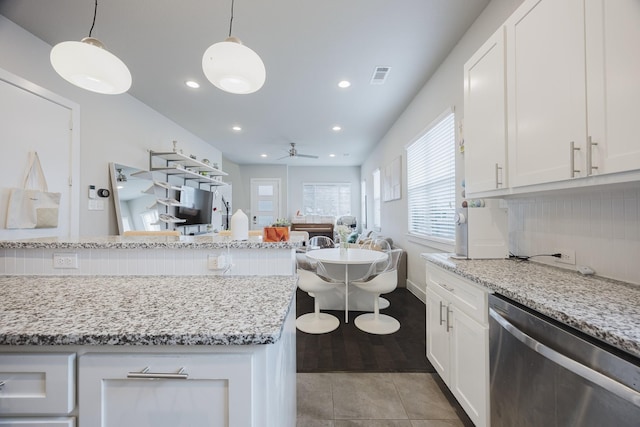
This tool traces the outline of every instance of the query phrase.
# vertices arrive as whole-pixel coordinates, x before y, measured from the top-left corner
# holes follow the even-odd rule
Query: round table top
[[[386,259],[388,256],[385,252],[373,250],[354,248],[348,248],[346,253],[340,251],[340,248],[326,248],[324,249],[313,250],[306,253],[306,257],[319,261],[327,263],[344,264],[368,264]]]

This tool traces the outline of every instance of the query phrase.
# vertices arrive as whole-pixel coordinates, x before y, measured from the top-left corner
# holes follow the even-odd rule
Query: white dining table
[[[364,275],[372,264],[384,261],[388,258],[388,254],[382,251],[354,248],[349,248],[345,251],[338,248],[326,248],[307,252],[306,255],[309,259],[322,262],[325,266],[332,265],[340,266],[344,271],[345,294],[344,299],[345,323],[348,323],[349,299],[350,268],[354,266],[365,267],[360,269],[358,276]]]

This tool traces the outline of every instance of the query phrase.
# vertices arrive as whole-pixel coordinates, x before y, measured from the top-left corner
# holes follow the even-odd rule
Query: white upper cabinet
[[[506,188],[506,152],[507,137],[506,122],[506,96],[504,27],[501,27],[464,65],[464,104],[465,170],[466,192],[471,193]]]
[[[591,149],[591,164],[588,173],[595,175],[640,169],[640,141],[637,130],[637,123],[640,118],[640,51],[638,47],[640,43],[640,0],[587,0],[586,5],[587,74],[588,112],[588,134],[594,144]]]
[[[510,185],[514,187],[550,182],[585,176],[585,148],[587,137],[586,108],[585,41],[584,0],[527,0],[507,21],[507,85],[510,171]]]

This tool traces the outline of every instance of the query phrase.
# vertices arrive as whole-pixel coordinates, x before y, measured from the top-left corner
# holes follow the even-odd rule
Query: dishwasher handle
[[[637,406],[640,406],[640,393],[588,367],[556,351],[526,334],[511,323],[491,307],[488,314],[504,329],[519,341],[534,351],[551,361],[592,383],[597,385],[619,397]]]

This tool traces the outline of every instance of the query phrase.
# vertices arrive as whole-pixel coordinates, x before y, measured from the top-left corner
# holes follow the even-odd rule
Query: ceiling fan
[[[319,157],[315,155],[299,154],[296,148],[295,147],[296,144],[292,142],[293,143],[290,143],[291,148],[288,151],[288,155],[282,157],[276,160],[286,159],[284,158],[291,157],[295,157],[312,158],[316,159]]]

